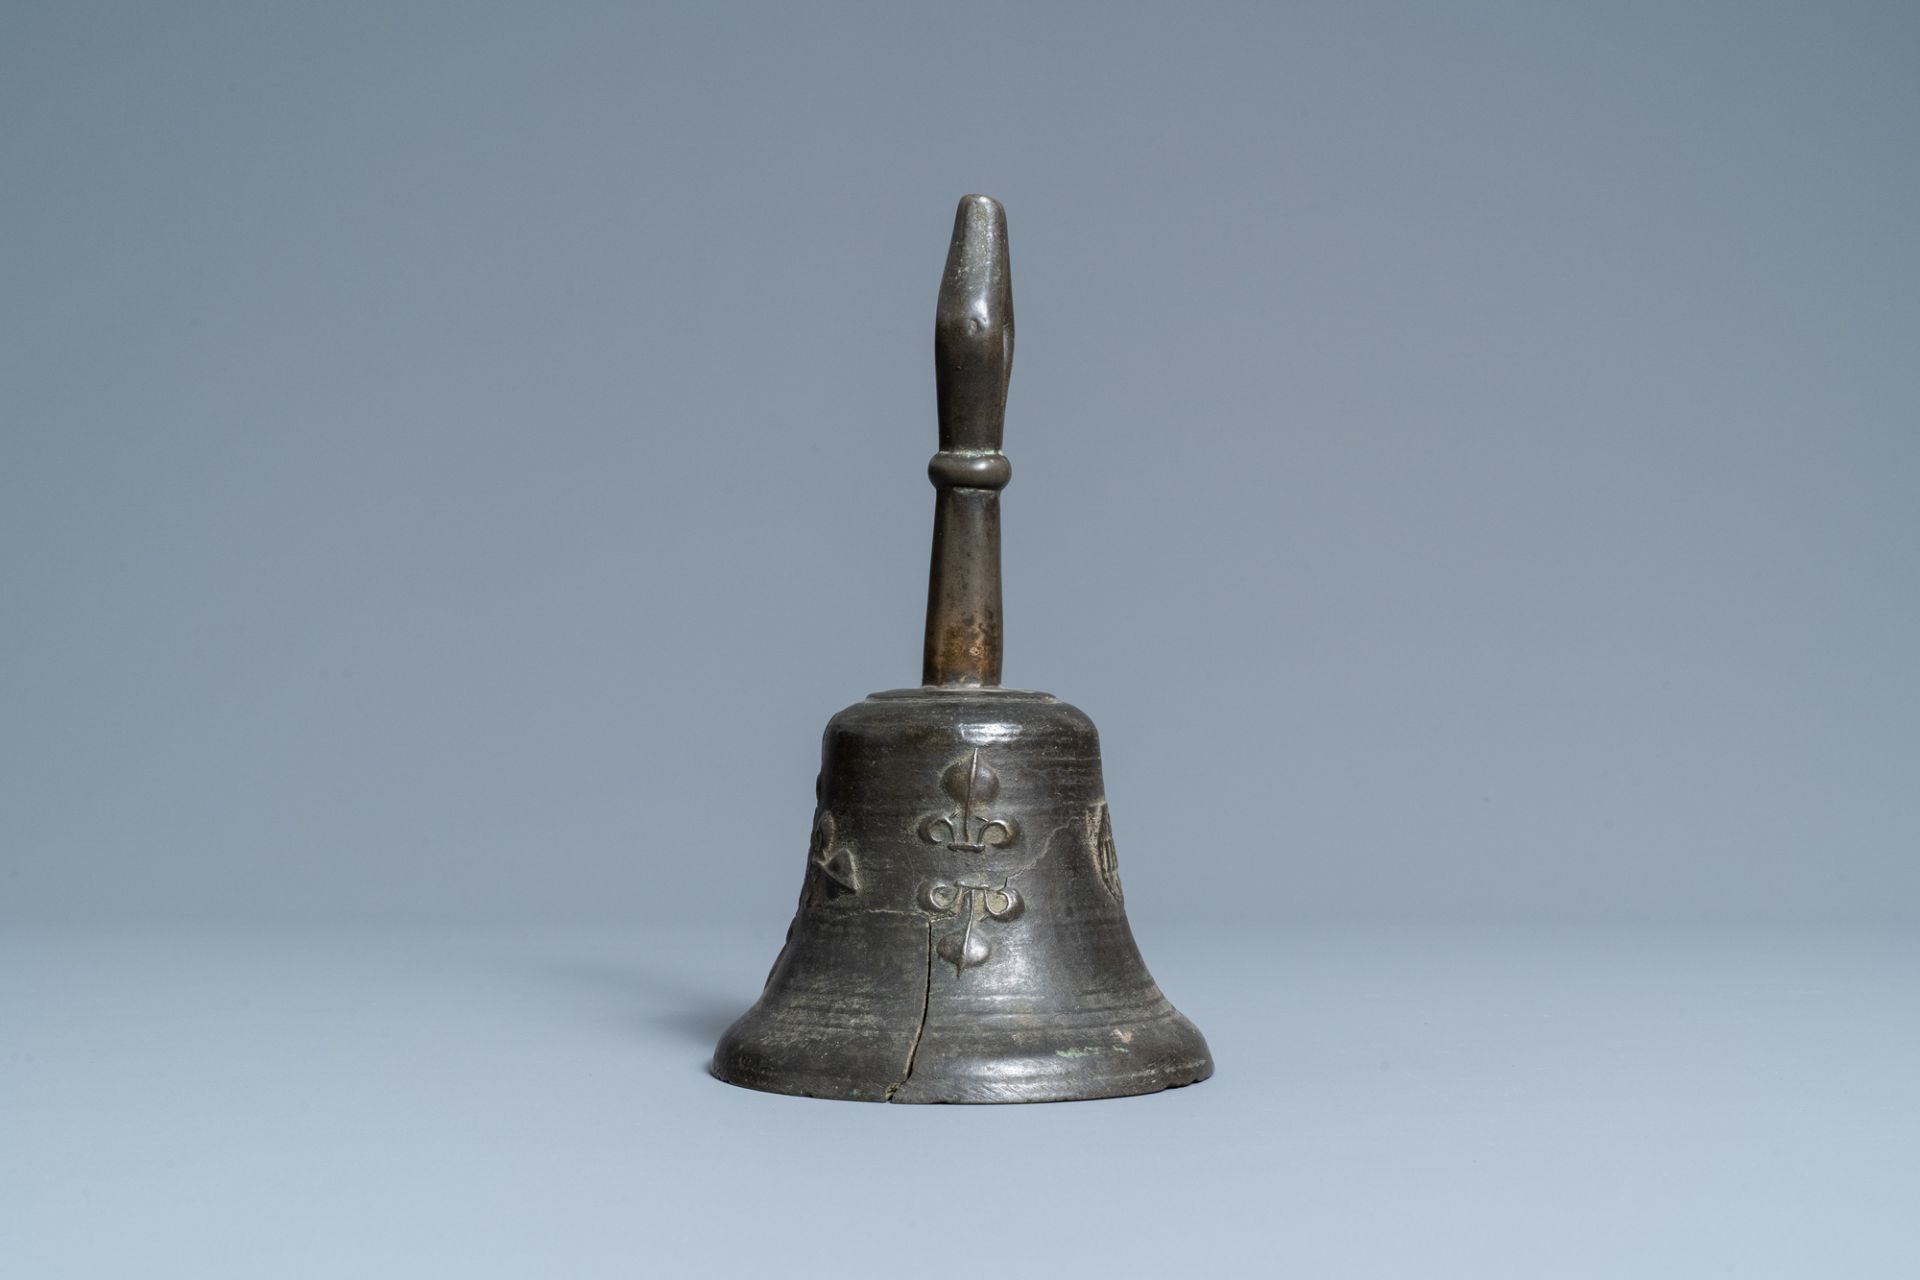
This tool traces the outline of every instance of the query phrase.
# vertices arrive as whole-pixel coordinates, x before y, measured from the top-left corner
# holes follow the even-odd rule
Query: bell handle
[[[1011,466],[1001,450],[1007,390],[1015,342],[1005,211],[997,200],[977,194],[960,199],[936,309],[935,340],[936,386],[940,451],[929,461],[928,476],[937,490],[923,664],[923,683],[930,686],[991,687],[1000,684],[1003,642],[998,493],[1010,480]]]

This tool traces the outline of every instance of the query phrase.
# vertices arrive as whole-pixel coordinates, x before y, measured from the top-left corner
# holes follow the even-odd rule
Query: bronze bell
[[[1000,688],[1002,636],[998,498],[1012,471],[1000,448],[1014,337],[1005,211],[996,200],[974,194],[960,201],[936,311],[935,348],[940,447],[927,468],[937,492],[922,687],[878,693],[834,716],[825,730],[814,820],[798,910],[759,1001],[722,1035],[711,1068],[720,1079],[759,1090],[850,1100],[913,1102],[1023,1102],[1087,1099],[1151,1092],[1204,1080],[1214,1069],[1203,1035],[1163,996],[1139,956],[1124,909],[1096,728],[1081,711],[1047,694]]]

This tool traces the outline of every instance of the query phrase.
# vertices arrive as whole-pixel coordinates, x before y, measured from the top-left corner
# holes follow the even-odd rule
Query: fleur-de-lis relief
[[[851,849],[845,847],[835,848],[835,823],[831,812],[823,808],[817,811],[809,848],[809,868],[817,872],[828,894],[857,892],[859,887],[857,872]]]
[[[979,854],[988,848],[1010,844],[1018,837],[1017,825],[1011,820],[976,813],[976,807],[990,805],[999,792],[999,775],[981,759],[980,749],[975,746],[967,757],[948,768],[942,776],[942,787],[960,808],[952,814],[929,816],[920,823],[919,832],[922,839],[953,852]]]
[[[1116,902],[1123,902],[1123,893],[1117,866],[1117,858],[1108,806],[1103,801],[1097,808],[1093,847],[1095,867],[1103,887]]]
[[[954,966],[956,973],[984,962],[991,954],[991,948],[985,939],[977,935],[976,928],[984,920],[1007,922],[1018,918],[1024,909],[1024,902],[1007,877],[992,878],[965,874],[957,882],[931,881],[922,886],[920,893],[921,907],[936,917],[960,918],[962,926],[939,940],[935,947],[936,954]]]

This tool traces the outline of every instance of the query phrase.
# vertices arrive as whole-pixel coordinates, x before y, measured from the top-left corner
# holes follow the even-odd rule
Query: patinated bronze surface
[[[960,203],[935,318],[940,449],[927,468],[937,492],[922,687],[876,694],[834,716],[826,730],[799,908],[759,1001],[723,1035],[712,1061],[715,1076],[750,1088],[827,1098],[908,1102],[1019,1102],[1086,1099],[1152,1092],[1205,1079],[1214,1068],[1203,1036],[1164,998],[1141,960],[1126,919],[1095,727],[1081,711],[1044,693],[1003,689],[998,496],[1012,472],[1000,446],[1015,334],[1004,209],[991,198],[968,195]]]

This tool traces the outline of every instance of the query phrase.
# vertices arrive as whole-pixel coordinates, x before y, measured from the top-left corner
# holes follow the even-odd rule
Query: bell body
[[[1205,1079],[1213,1066],[1204,1037],[1162,995],[1139,956],[1125,915],[1095,727],[1079,710],[1046,694],[1003,689],[925,687],[878,694],[834,716],[824,735],[815,819],[798,910],[760,1000],[723,1035],[712,1062],[715,1076],[749,1088],[835,1099],[911,1102],[1010,1102],[1085,1099],[1152,1092]]]

